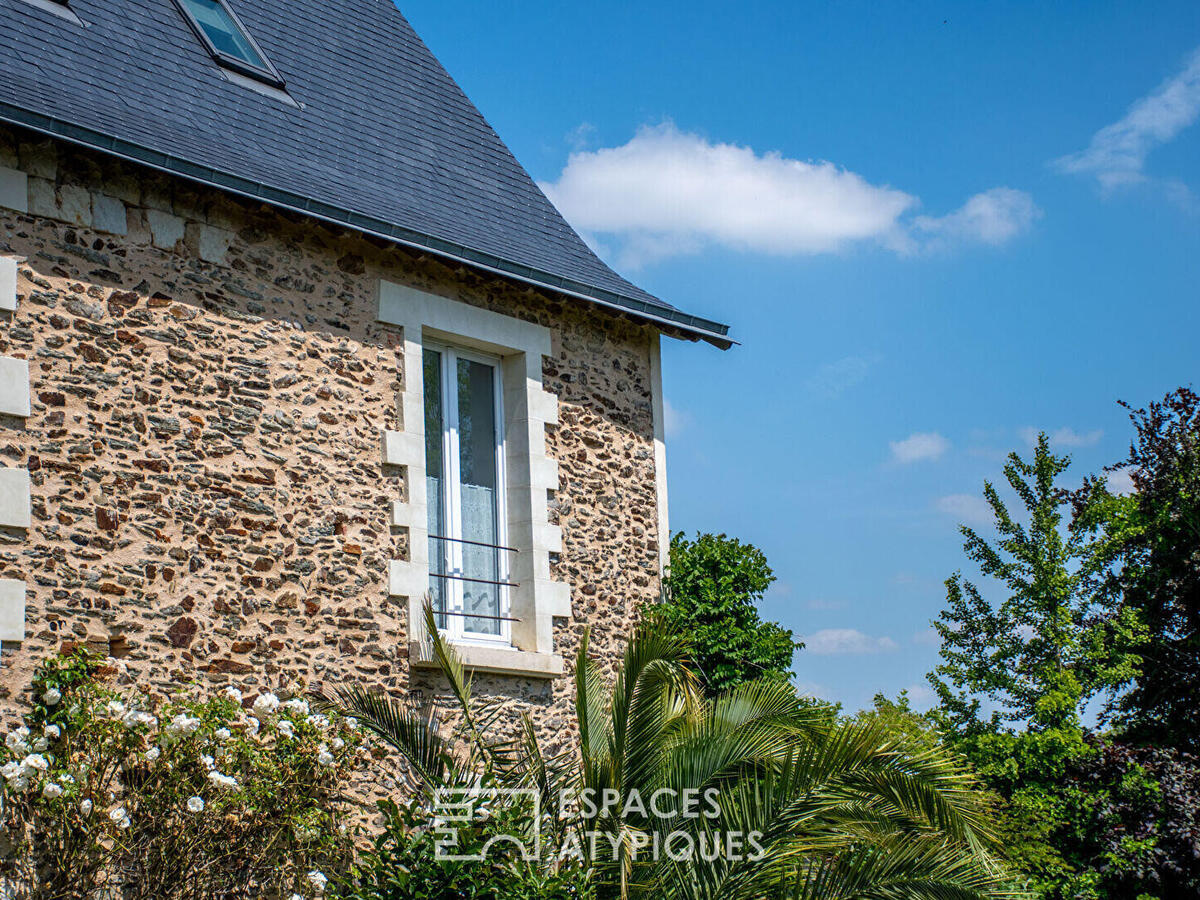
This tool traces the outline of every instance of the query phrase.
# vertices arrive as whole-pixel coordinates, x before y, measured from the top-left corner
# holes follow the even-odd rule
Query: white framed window
[[[407,557],[389,562],[388,595],[408,598],[410,659],[417,667],[432,664],[422,613],[427,596],[441,613],[438,625],[457,647],[466,666],[473,670],[550,679],[563,674],[565,664],[554,648],[554,619],[572,616],[570,586],[552,577],[550,557],[563,549],[561,527],[548,521],[549,493],[560,489],[558,463],[547,453],[546,426],[558,422],[558,399],[542,388],[543,358],[551,354],[551,331],[544,326],[382,279],[379,283],[379,321],[403,328],[403,384],[398,402],[399,430],[382,429],[383,464],[404,468],[405,497],[392,502],[392,527],[408,532]],[[493,392],[490,408],[483,399]]]
[[[429,549],[429,593],[439,626],[453,640],[511,645],[511,588],[507,523],[504,424],[501,360],[497,357],[437,343],[423,345],[423,375],[426,497]]]

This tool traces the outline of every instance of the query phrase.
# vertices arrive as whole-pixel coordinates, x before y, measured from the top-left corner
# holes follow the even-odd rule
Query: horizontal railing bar
[[[449,574],[430,572],[430,577],[457,580],[467,582],[514,588],[518,588],[520,584],[504,581],[500,581],[474,578]]]
[[[435,535],[428,535],[429,538],[435,540],[448,541],[488,548],[506,551],[506,552],[519,553],[518,549],[495,544],[491,544],[464,539]]]
[[[518,622],[523,621],[518,618],[487,615],[472,613],[449,611],[440,611],[435,609],[433,612],[435,616],[440,615],[445,615],[469,618],[475,618],[493,621]]]

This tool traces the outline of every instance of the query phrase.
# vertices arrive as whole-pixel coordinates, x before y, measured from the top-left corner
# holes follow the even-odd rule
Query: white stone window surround
[[[29,530],[32,526],[31,483],[30,473],[27,469],[0,466],[0,526],[10,528]]]
[[[26,635],[25,619],[26,613],[26,585],[24,581],[8,579],[0,579],[0,642],[24,642]]]
[[[0,257],[0,310],[11,311],[17,311],[17,277],[18,269],[16,260],[9,257]]]
[[[0,206],[17,212],[28,213],[28,177],[25,172],[0,166]],[[13,261],[12,276],[15,280],[15,261]],[[0,270],[0,281],[6,276]],[[15,310],[15,306],[2,308]]]
[[[381,279],[379,286],[379,320],[403,328],[404,386],[400,400],[401,432],[383,432],[384,464],[404,466],[408,498],[393,504],[392,525],[408,529],[410,559],[390,562],[389,594],[409,599],[410,661],[417,666],[431,662],[422,611],[429,581],[424,419],[423,353],[425,340],[480,351],[500,359],[504,417],[507,529],[508,544],[520,551],[510,556],[509,575],[518,586],[510,590],[512,648],[464,643],[456,645],[469,669],[535,677],[554,677],[563,673],[563,662],[553,648],[553,618],[571,616],[570,586],[551,580],[549,557],[562,549],[561,528],[548,522],[548,491],[558,489],[558,464],[546,454],[545,425],[557,423],[557,399],[542,387],[542,358],[551,352],[550,331],[546,327]]]
[[[31,414],[31,400],[29,366],[27,360],[0,356],[0,414],[22,418],[28,418]]]

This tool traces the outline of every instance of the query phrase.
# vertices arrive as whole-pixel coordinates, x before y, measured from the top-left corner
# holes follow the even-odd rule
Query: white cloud
[[[919,249],[931,238],[941,241],[950,238],[999,243],[1029,224],[1032,201],[1019,192],[998,188],[972,198],[961,210],[940,219],[923,217],[911,223],[904,217],[920,204],[917,197],[898,189],[874,183],[829,161],[790,159],[777,152],[758,153],[751,147],[709,141],[696,134],[684,133],[671,124],[643,128],[624,146],[573,152],[558,180],[540,185],[570,222],[615,256],[619,264],[635,266],[712,247],[782,256],[836,252],[857,243],[873,242],[903,253]],[[1016,195],[1028,201],[1023,208]]]
[[[1106,477],[1107,485],[1110,492],[1119,495],[1132,495],[1137,491],[1133,479],[1134,466],[1127,466],[1110,472]]]
[[[935,432],[929,433],[915,433],[902,440],[889,443],[893,460],[899,463],[906,464],[922,461],[933,461],[939,459],[949,448],[950,444],[943,436]]]
[[[1096,429],[1085,432],[1078,432],[1069,427],[1063,427],[1049,433],[1050,444],[1052,449],[1063,448],[1074,448],[1095,446],[1103,437],[1104,433],[1102,429]],[[1020,430],[1020,437],[1031,447],[1036,446],[1039,435],[1039,430],[1031,427],[1026,427]]]
[[[979,526],[993,524],[994,518],[991,508],[983,497],[969,494],[953,494],[939,498],[935,503],[937,510],[956,519],[960,523]]]
[[[959,242],[971,242],[998,245],[1004,244],[1030,228],[1042,213],[1028,193],[1005,187],[998,187],[972,196],[958,210],[941,217],[919,216],[914,221],[915,228],[944,243]]]
[[[676,438],[689,427],[692,421],[690,414],[673,406],[668,400],[664,399],[663,408],[665,437],[670,438]]]
[[[820,683],[802,680],[795,681],[795,688],[800,695],[813,699],[827,701],[834,693],[826,686]]]
[[[917,646],[926,647],[936,647],[941,645],[941,638],[937,631],[932,627],[928,627],[915,633],[912,638],[912,643]]]
[[[865,381],[877,360],[860,356],[849,356],[822,366],[804,382],[808,392],[821,397],[832,399],[839,397],[848,390]]]
[[[917,711],[927,711],[934,706],[937,698],[932,689],[927,683],[915,683],[908,686],[906,690],[912,708]]]
[[[591,123],[586,121],[581,123],[569,132],[566,137],[566,141],[573,151],[579,152],[586,149],[591,142],[596,132],[596,127]]]
[[[1196,48],[1181,71],[1161,84],[1155,91],[1135,102],[1123,118],[1097,132],[1086,150],[1059,159],[1056,164],[1061,171],[1094,176],[1103,187],[1109,189],[1145,180],[1143,171],[1146,158],[1153,148],[1169,141],[1200,117],[1200,48]]]
[[[872,637],[854,629],[843,629],[835,628],[821,630],[811,635],[802,638],[807,652],[817,655],[856,655],[871,654],[897,649],[896,641],[888,637]]]

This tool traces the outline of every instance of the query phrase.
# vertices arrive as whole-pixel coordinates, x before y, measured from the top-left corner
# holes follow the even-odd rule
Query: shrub
[[[793,633],[777,623],[762,620],[758,609],[768,588],[776,579],[763,553],[758,548],[723,535],[702,534],[691,541],[681,531],[671,537],[669,574],[664,584],[664,603],[646,609],[649,618],[686,638],[696,670],[711,697],[746,682],[764,678],[786,681],[790,678],[793,654],[804,645],[794,640]]]
[[[283,701],[265,692],[248,709],[235,687],[205,698],[195,689],[158,703],[143,695],[123,695],[104,683],[105,668],[83,653],[44,662],[33,682],[35,703],[21,726],[7,733],[0,757],[0,823],[7,838],[2,870],[10,895],[43,898],[78,897],[168,898],[318,895],[327,879],[349,867],[353,837],[342,828],[343,787],[363,738],[354,721],[311,712],[305,699]]]
[[[434,819],[428,810],[428,802],[423,797],[400,806],[388,800],[378,804],[387,824],[368,851],[362,854],[351,879],[339,889],[338,896],[351,900],[588,900],[595,895],[586,869],[579,864],[526,861],[510,844],[493,844],[485,860],[448,860],[435,853]],[[492,837],[520,833],[525,823],[513,820],[519,812],[499,806],[494,811],[480,812],[470,828],[458,829],[456,853],[463,856],[479,854]]]
[[[773,679],[752,680],[711,700],[688,663],[688,648],[678,636],[652,622],[635,630],[611,685],[590,656],[586,631],[575,661],[577,735],[569,752],[546,756],[527,715],[516,738],[493,733],[504,707],[489,698],[477,699],[461,658],[439,632],[431,605],[425,606],[425,627],[461,717],[453,733],[442,735],[437,715],[358,686],[341,689],[338,700],[403,757],[428,803],[445,814],[438,827],[399,818],[378,847],[378,865],[354,886],[362,900],[568,898],[587,884],[597,897],[627,900],[760,900],[764,898],[937,897],[989,900],[1010,896],[995,858],[990,809],[960,759],[937,746],[896,732],[884,721],[845,722],[827,708],[805,703],[790,684]],[[511,855],[463,866],[438,860],[431,844],[447,833],[450,847],[508,847],[497,841],[506,836],[528,850],[536,839],[543,868],[533,870]],[[451,807],[446,796],[476,804]]]

